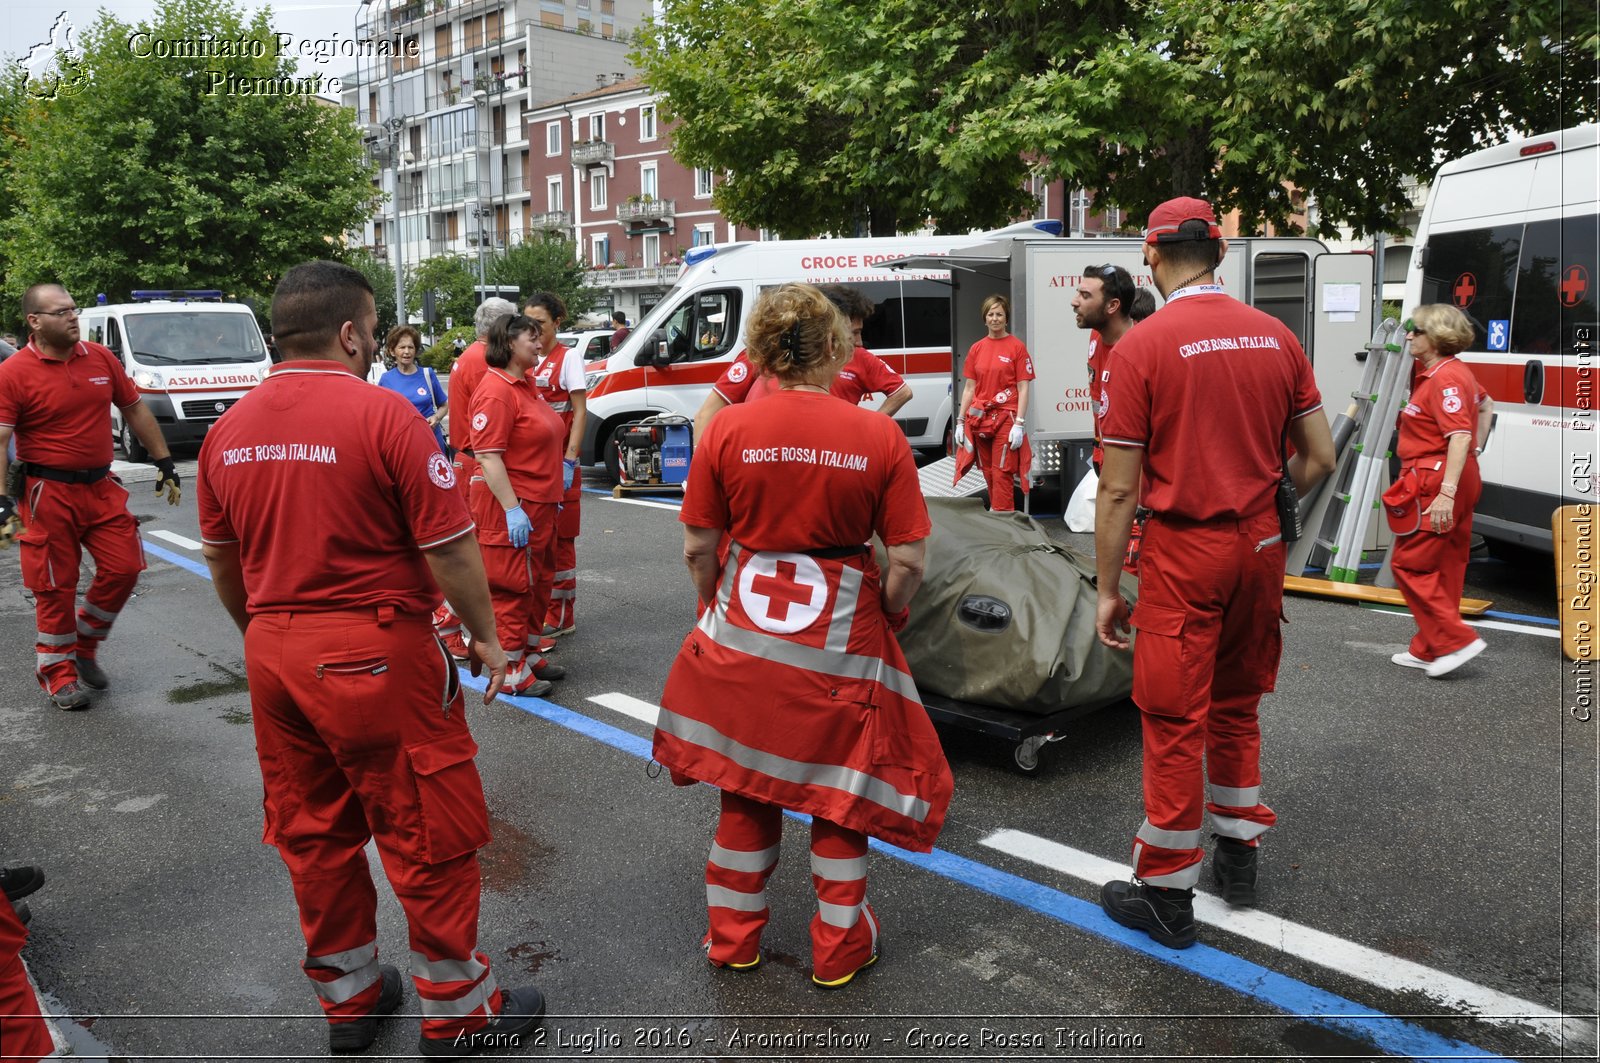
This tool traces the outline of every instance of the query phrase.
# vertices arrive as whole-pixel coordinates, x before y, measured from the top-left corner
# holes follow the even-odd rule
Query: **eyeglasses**
[[[59,318],[80,316],[81,312],[77,307],[69,307],[50,311],[39,311],[35,313],[41,316],[51,316]]]
[[[1085,267],[1084,276],[1089,277],[1095,277],[1104,280],[1110,280],[1116,278],[1116,267],[1110,264]]]

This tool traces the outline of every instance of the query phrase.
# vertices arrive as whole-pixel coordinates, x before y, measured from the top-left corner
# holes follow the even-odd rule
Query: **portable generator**
[[[611,444],[615,449],[621,487],[652,485],[682,488],[687,478],[693,448],[691,419],[680,415],[661,415],[623,424],[614,431]]]

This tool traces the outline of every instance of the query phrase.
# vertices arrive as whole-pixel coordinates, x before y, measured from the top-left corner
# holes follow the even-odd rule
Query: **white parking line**
[[[1386,990],[1420,993],[1452,1012],[1463,1012],[1484,1023],[1519,1027],[1554,1041],[1563,1039],[1591,1043],[1595,1035],[1594,1025],[1583,1020],[1566,1018],[1559,1012],[1398,957],[1258,911],[1232,908],[1218,898],[1196,890],[1194,898],[1195,917],[1199,921]],[[1026,832],[1002,828],[979,842],[990,848],[1094,884],[1130,878],[1131,868]]]
[[[153,537],[163,539],[189,550],[197,551],[202,549],[202,543],[193,540],[173,532],[160,529],[153,529],[146,533]]]
[[[619,693],[608,693],[603,695],[588,697],[588,701],[630,717],[652,726],[656,726],[659,709],[656,705]]]
[[[609,497],[610,501],[623,504],[627,504],[649,508],[667,509],[676,511],[681,509],[681,505],[651,501],[643,499]]]
[[[1463,621],[1471,626],[1559,639],[1560,634],[1559,629],[1497,620],[1479,620],[1463,616]],[[1372,608],[1369,612],[1403,618],[1409,621],[1413,619],[1409,611],[1386,608]]]

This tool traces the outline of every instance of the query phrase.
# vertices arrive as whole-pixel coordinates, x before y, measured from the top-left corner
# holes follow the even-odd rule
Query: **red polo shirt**
[[[1453,356],[1436,362],[1432,368],[1418,373],[1408,402],[1400,414],[1397,453],[1403,462],[1447,454],[1449,436],[1463,433],[1475,436],[1479,406],[1483,391],[1469,367]]]
[[[485,357],[487,346],[485,341],[478,340],[466,348],[453,364],[449,376],[448,401],[448,441],[451,448],[458,450],[470,448],[470,423],[474,391],[488,369]]]
[[[566,433],[560,416],[537,394],[534,383],[525,377],[515,378],[504,369],[489,368],[477,387],[472,406],[470,443],[475,455],[500,454],[516,497],[525,502],[560,503],[563,495],[561,469]]]
[[[109,412],[111,404],[123,409],[139,401],[139,395],[118,358],[107,347],[81,340],[64,362],[45,357],[32,340],[0,365],[0,424],[14,428],[19,460],[65,470],[89,469],[111,464],[113,448]]]
[[[1030,357],[1023,342],[1012,334],[998,339],[986,336],[972,345],[964,362],[963,376],[975,382],[973,405],[980,408],[990,406],[1017,411],[1018,393],[1016,385],[1020,381],[1033,380],[1035,376]]]
[[[906,386],[904,379],[887,366],[882,360],[863,347],[856,347],[849,362],[843,367],[830,386],[830,393],[853,405],[857,405],[876,392],[888,397]]]
[[[202,540],[214,544],[239,543],[250,613],[293,610],[320,611],[387,605],[408,613],[429,612],[443,600],[421,552],[469,534],[474,527],[456,485],[453,467],[438,450],[432,431],[405,398],[390,390],[371,386],[334,362],[307,360],[281,363],[210,428],[199,456],[198,507]]]

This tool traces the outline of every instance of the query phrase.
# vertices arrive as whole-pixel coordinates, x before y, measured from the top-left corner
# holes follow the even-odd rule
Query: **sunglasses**
[[[1095,277],[1104,280],[1114,279],[1116,276],[1116,267],[1107,263],[1106,265],[1092,266],[1086,267],[1084,271],[1084,276],[1089,277]]]

